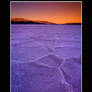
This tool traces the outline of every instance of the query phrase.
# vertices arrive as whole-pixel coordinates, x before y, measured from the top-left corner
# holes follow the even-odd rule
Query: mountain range
[[[11,18],[11,24],[57,24],[55,23],[54,23],[46,21],[38,21],[30,20],[22,18]]]
[[[54,23],[46,21],[35,20],[31,20],[22,18],[11,18],[11,24],[57,24],[55,23]],[[81,25],[81,23],[66,23],[63,25]]]

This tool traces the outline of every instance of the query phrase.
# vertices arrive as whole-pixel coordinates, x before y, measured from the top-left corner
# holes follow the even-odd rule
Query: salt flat
[[[14,92],[81,92],[81,25],[35,25],[29,25],[31,24],[23,25],[25,24],[16,25],[12,24],[11,27],[11,91]]]

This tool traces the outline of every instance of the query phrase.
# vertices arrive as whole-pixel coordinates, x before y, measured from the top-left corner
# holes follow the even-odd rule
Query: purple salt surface
[[[12,73],[11,79],[12,79],[11,83],[12,87],[11,85],[11,91],[14,92],[40,92],[38,91],[43,92],[73,92],[69,85],[65,82],[64,77],[62,73],[59,72],[61,71],[57,69],[59,68],[52,68],[38,64],[34,63],[35,62],[27,63],[14,63],[14,61],[11,65],[11,75]]]
[[[47,54],[48,54],[48,50],[44,48],[40,47],[25,47],[27,48],[23,47],[15,47],[11,53],[11,58],[14,60],[27,61],[25,62],[30,61],[32,61],[38,58]]]
[[[71,59],[66,59],[66,61],[62,64],[64,65],[61,65],[60,69],[62,70],[65,77],[66,81],[67,82],[72,85],[74,92],[81,92],[81,64],[76,62],[77,59],[78,62],[81,62],[80,59],[70,58]],[[78,61],[78,60],[79,60],[80,61]]]
[[[59,67],[62,63],[63,61],[64,60],[52,54],[49,55],[45,56],[37,60],[36,62],[39,63],[43,64],[54,67]]]
[[[11,25],[11,92],[81,92],[81,26],[79,25],[29,25],[31,24],[25,25],[20,25]]]
[[[65,46],[63,47],[56,47],[54,53],[55,54],[59,56],[59,57],[63,57],[65,59],[74,57],[72,58],[79,58],[81,54],[81,49],[76,47],[71,47],[73,46],[69,47],[71,46]],[[79,54],[78,55],[78,53],[79,53]]]

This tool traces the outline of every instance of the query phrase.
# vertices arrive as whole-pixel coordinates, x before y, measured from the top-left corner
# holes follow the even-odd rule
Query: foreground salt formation
[[[12,82],[11,80],[12,85],[11,88],[11,92],[73,92],[73,91],[70,85],[65,81],[62,71],[61,72],[58,68],[52,67],[50,67],[43,65],[32,62],[30,63],[12,63],[12,70],[11,72],[13,76],[12,77]]]
[[[43,57],[42,57],[39,59],[34,62],[36,62],[40,64],[44,64],[48,66],[54,67],[58,67],[62,64],[63,60],[63,59],[57,57],[56,55],[51,54]]]
[[[37,60],[33,62],[23,63],[19,63],[15,62],[11,63],[11,72],[13,76],[12,77],[12,88],[11,86],[12,92],[39,92],[37,91],[44,92],[81,92],[81,79],[80,81],[81,73],[80,69],[81,65],[79,59],[73,58],[65,60],[67,61],[62,61],[64,60],[56,57],[57,56],[51,55],[47,55],[49,56],[45,56],[40,59]]]
[[[68,84],[72,85],[73,89],[74,92],[81,92],[81,64],[78,62],[81,62],[81,59],[71,58],[70,59],[66,59],[66,60],[63,65],[60,66],[61,71],[62,70],[67,83],[70,83]]]

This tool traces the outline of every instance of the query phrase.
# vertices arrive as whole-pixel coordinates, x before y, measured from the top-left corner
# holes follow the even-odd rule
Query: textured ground
[[[81,92],[81,26],[79,25],[11,25],[11,92]]]

